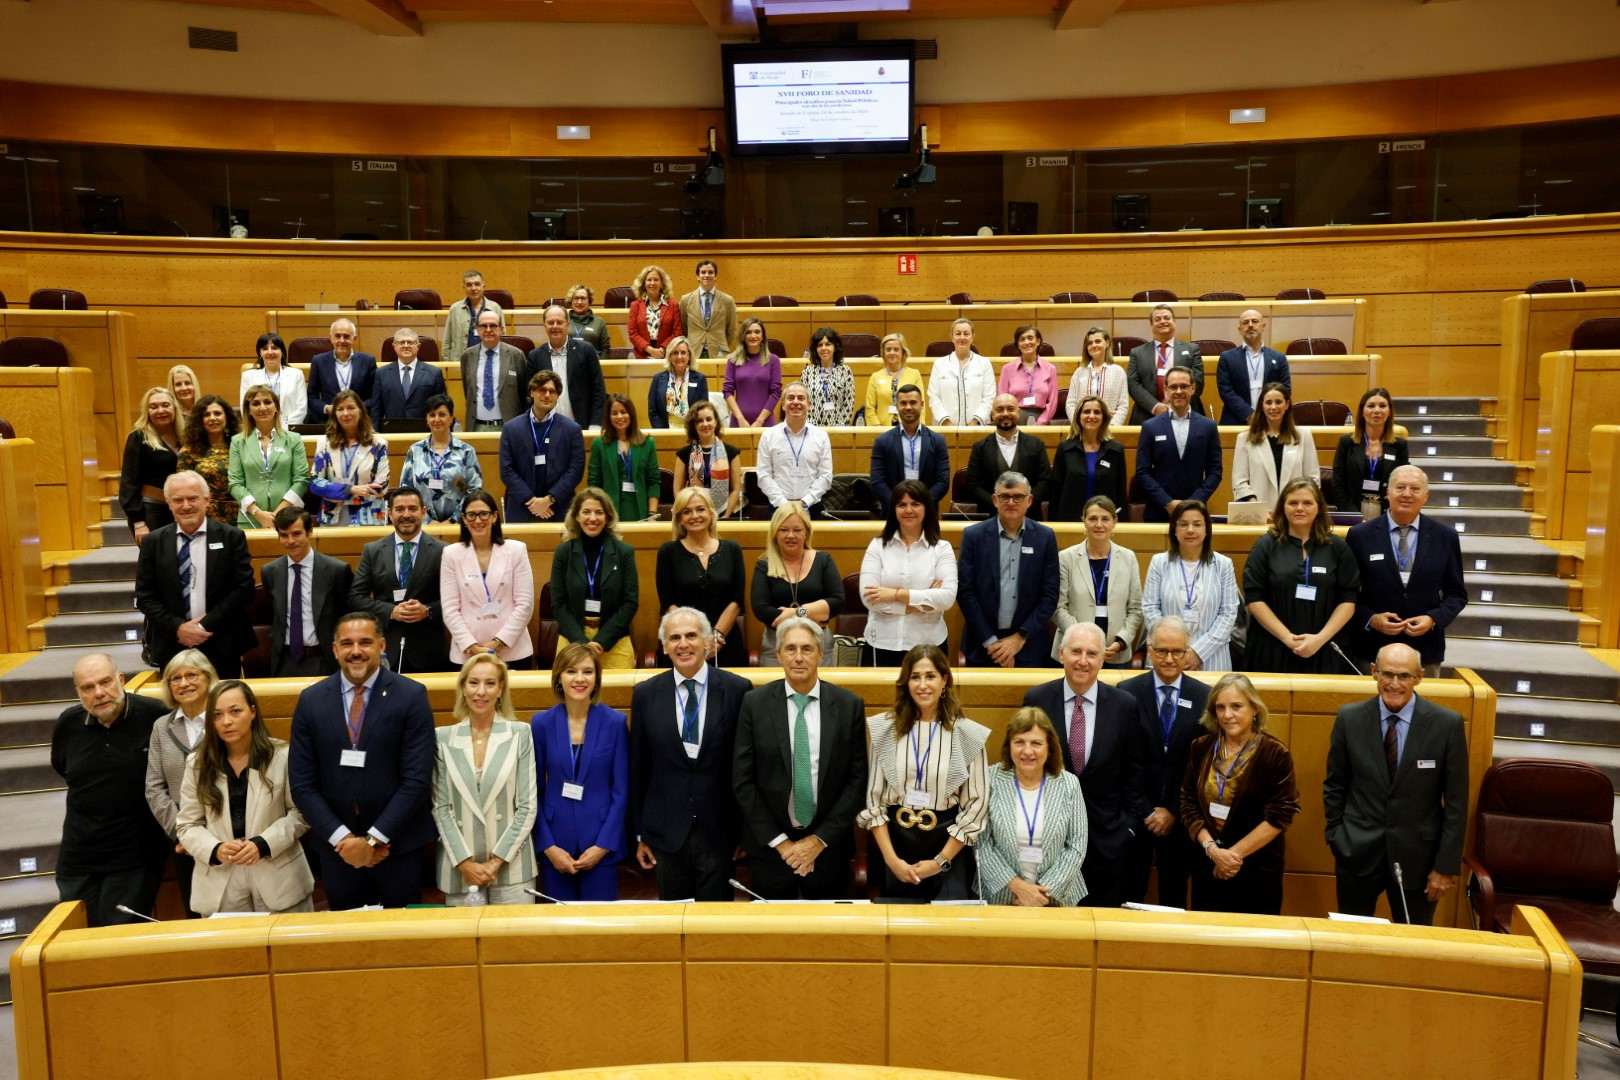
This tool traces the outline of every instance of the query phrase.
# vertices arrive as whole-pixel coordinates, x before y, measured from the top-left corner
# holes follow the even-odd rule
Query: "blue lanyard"
[[[340,451],[343,474],[350,482],[352,487],[356,477],[355,473],[356,461],[360,448],[357,444],[351,447],[345,447]]]
[[[1036,371],[1034,367],[1024,369],[1027,381],[1027,392],[1026,396],[1033,397],[1035,393]],[[1037,359],[1036,366],[1040,363]],[[1020,364],[1021,368],[1024,365]]]
[[[917,725],[913,725],[910,735],[911,746],[916,775],[916,790],[924,790],[923,783],[927,761],[931,755],[937,724],[930,727],[926,751],[920,748],[917,736]]]
[[[431,468],[434,479],[442,478],[442,470],[445,463],[453,449],[453,442],[443,455],[435,454],[432,449],[431,437],[427,444],[427,452],[431,462]]]
[[[596,584],[599,573],[603,555],[605,551],[605,540],[603,546],[598,552],[594,567],[586,560],[582,549],[582,560],[585,564],[585,572],[587,577],[588,597],[594,597],[598,594]]]
[[[549,435],[556,416],[554,411],[548,418],[545,425],[545,436],[543,441],[531,409],[528,415],[534,449],[537,455],[543,452],[542,445],[549,442]]]
[[[481,575],[483,583],[483,586],[486,593],[486,601],[493,604],[493,597],[489,590],[487,572],[485,572]]]
[[[696,697],[696,714],[700,724],[703,716],[704,703],[706,699],[707,685],[707,679],[697,680],[698,689],[695,694],[689,695],[688,700]],[[680,687],[678,682],[676,688],[677,705],[681,712],[681,723],[684,728],[684,708],[680,699]]]
[[[1370,451],[1370,441],[1364,436],[1363,440],[1364,448],[1364,454],[1367,460],[1369,479],[1378,479],[1378,470],[1381,464],[1381,457],[1372,455]]]
[[[1218,799],[1224,800],[1224,789],[1229,779],[1239,766],[1257,745],[1257,740],[1252,738],[1245,746],[1233,759],[1224,774],[1220,769],[1218,761],[1212,762],[1212,771],[1216,779]],[[1219,744],[1217,744],[1215,757],[1219,758]]]
[[[632,452],[626,451],[618,454],[622,470],[622,479],[627,480],[633,480],[632,461]]]
[[[1185,568],[1185,560],[1178,559],[1186,597],[1185,607],[1193,607],[1196,594],[1197,585],[1204,567],[1201,560],[1190,582],[1188,581]]]
[[[793,436],[785,423],[782,428],[784,439],[793,458],[795,468],[800,467],[800,458],[808,439],[810,425],[807,423],[800,437],[799,446],[796,450],[793,445]]]
[[[579,768],[579,763],[583,747],[583,742],[576,744],[570,743],[570,752],[571,762],[570,775],[571,781],[577,783]]]
[[[1032,816],[1024,800],[1023,789],[1019,786],[1018,791],[1020,807],[1026,825],[1028,837],[1028,846],[1034,846],[1036,827],[1039,820],[1041,802],[1044,796],[1044,789],[1049,775],[1043,773],[1035,804],[1035,809]]]
[[[1309,552],[1304,550],[1302,544],[1304,584],[1309,585],[1311,581],[1311,558]]]
[[[1110,556],[1100,559],[1088,557],[1094,589],[1096,606],[1100,609],[1106,606],[1106,597],[1108,580],[1111,572],[1111,553]]]

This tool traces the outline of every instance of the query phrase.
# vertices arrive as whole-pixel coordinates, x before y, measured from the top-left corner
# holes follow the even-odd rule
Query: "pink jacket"
[[[450,659],[457,664],[464,662],[475,643],[498,637],[507,646],[498,654],[502,660],[525,659],[534,653],[528,624],[535,605],[535,590],[527,549],[521,541],[509,539],[492,547],[487,576],[480,571],[477,555],[470,543],[447,543],[440,560],[440,595],[444,621],[451,634]],[[493,603],[492,614],[483,613]]]

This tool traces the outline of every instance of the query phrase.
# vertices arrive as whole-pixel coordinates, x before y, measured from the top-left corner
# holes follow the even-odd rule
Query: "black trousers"
[[[155,857],[142,866],[98,873],[72,874],[59,871],[55,876],[61,902],[83,901],[87,908],[88,925],[92,927],[138,923],[141,919],[116,911],[120,903],[144,915],[152,915],[163,872],[163,858]]]
[[[333,850],[322,843],[317,851],[322,880],[330,911],[347,910],[377,903],[387,908],[400,908],[421,902],[423,869],[420,848],[408,852],[392,851],[378,866],[356,869],[343,861]]]
[[[734,870],[731,850],[720,852],[694,823],[679,851],[652,850],[657,861],[655,870],[660,900],[695,899],[699,901],[729,902],[735,899],[735,891],[729,882]]]
[[[1124,899],[1124,878],[1125,858],[1108,858],[1093,848],[1088,850],[1082,865],[1082,877],[1088,892],[1078,906],[1093,907],[1119,907]]]
[[[1178,819],[1165,837],[1156,836],[1144,827],[1133,837],[1126,851],[1124,865],[1123,900],[1130,902],[1145,902],[1151,870],[1157,865],[1158,873],[1156,903],[1185,909],[1188,905],[1189,870],[1197,850]]]
[[[325,659],[330,656],[330,647],[317,644],[307,647],[301,660],[294,660],[289,651],[283,650],[272,664],[271,677],[320,677],[328,673],[323,670]]]
[[[852,854],[847,840],[842,840],[823,850],[817,858],[810,874],[802,877],[795,873],[775,850],[766,848],[750,853],[750,883],[754,892],[768,899],[794,899],[833,900],[849,898]],[[798,840],[807,834],[805,830],[793,830],[788,834],[790,840]]]
[[[1372,875],[1352,875],[1337,867],[1335,880],[1338,911],[1344,914],[1374,916],[1379,895],[1387,895],[1392,922],[1432,925],[1436,904],[1427,899],[1427,870],[1406,878],[1405,909],[1392,871],[1385,865]],[[1412,918],[1407,919],[1407,908]]]
[[[195,862],[190,855],[178,852],[173,854],[172,861],[181,898],[187,917],[196,917],[191,907],[191,896]]]

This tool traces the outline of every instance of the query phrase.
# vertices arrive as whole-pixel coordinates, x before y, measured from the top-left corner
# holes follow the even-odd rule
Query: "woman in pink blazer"
[[[532,668],[533,645],[528,626],[534,603],[533,578],[526,547],[521,541],[502,539],[499,502],[482,489],[469,492],[462,505],[459,543],[445,546],[440,565],[440,595],[444,621],[451,634],[451,661],[459,665],[475,653],[493,653],[512,668]]]

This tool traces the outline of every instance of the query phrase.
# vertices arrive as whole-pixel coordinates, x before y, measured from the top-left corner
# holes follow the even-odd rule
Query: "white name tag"
[[[1416,766],[1419,769],[1435,769],[1437,766],[1436,760],[1428,759],[1421,759],[1417,761]]]
[[[898,410],[897,405],[891,404],[888,409],[889,414],[894,415],[898,415]]]
[[[1043,848],[1038,845],[1020,845],[1018,849],[1018,856],[1020,864],[1027,864],[1039,866],[1043,858]]]
[[[1021,547],[1021,553],[1024,555],[1032,555],[1035,553],[1033,547]]]
[[[1403,585],[1408,585],[1410,580],[1411,572],[1409,571],[1400,571],[1399,574]]]
[[[1370,555],[1369,556],[1369,562],[1376,561],[1383,561],[1385,556],[1381,553],[1375,553]]]
[[[838,402],[827,401],[822,403],[822,410],[830,414],[834,414],[838,412],[839,406]]]
[[[1021,400],[1020,405],[1026,407],[1035,407],[1037,403],[1036,399],[1032,394],[1031,396],[1027,396]]]
[[[1190,605],[1184,607],[1182,613],[1182,619],[1187,625],[1189,632],[1193,631],[1197,627],[1198,621],[1198,609]]]
[[[1383,455],[1383,460],[1391,461],[1395,460],[1394,455],[1387,453]]]
[[[546,464],[546,455],[542,454],[536,454],[533,458],[533,462],[535,465],[542,466]]]
[[[582,784],[563,782],[561,792],[563,798],[577,801],[582,800],[584,788]]]
[[[406,598],[407,589],[401,588],[397,588],[392,591],[393,599],[396,602],[403,602]]]
[[[340,752],[340,767],[365,768],[366,752],[358,749],[347,749]]]
[[[925,809],[930,807],[931,799],[927,791],[919,789],[909,789],[905,796],[904,805],[912,808]]]
[[[1375,479],[1367,479],[1362,481],[1362,490],[1369,492],[1377,492],[1380,487],[1380,482]]]
[[[1168,436],[1160,434],[1155,436],[1155,441],[1166,441],[1168,438]]]
[[[601,610],[601,603],[600,599],[586,599],[584,602],[584,609],[587,614],[599,614]]]
[[[687,743],[683,742],[683,746],[689,759],[695,759],[699,756],[700,748],[699,744],[693,743]]]
[[[510,369],[505,373],[509,376],[515,376],[515,369]]]
[[[1314,602],[1317,595],[1317,587],[1313,585],[1298,584],[1295,590],[1295,598],[1309,602]]]
[[[223,542],[212,542],[208,544],[208,550],[223,550],[224,546]]]
[[[621,493],[634,493],[636,489],[634,483],[630,481],[621,481]]]
[[[429,489],[435,491],[441,491],[445,488],[442,478],[429,478],[428,483]]]
[[[1210,817],[1218,821],[1224,821],[1228,819],[1230,812],[1230,807],[1226,805],[1217,803],[1210,806]]]
[[[1184,698],[1178,698],[1178,705],[1182,708],[1189,708],[1193,707],[1193,703],[1190,699]]]
[[[920,472],[918,468],[908,466],[904,468],[904,479],[909,480],[918,480],[920,476]]]
[[[492,617],[500,615],[500,607],[498,603],[491,601],[481,606],[479,612],[480,616],[485,617]]]
[[[1107,468],[1112,468],[1112,461],[1102,460],[1099,463],[1100,467]]]
[[[1324,574],[1328,572],[1328,568],[1323,566],[1316,566],[1312,568],[1312,572],[1316,574]]]

